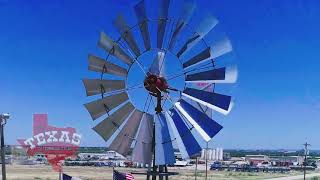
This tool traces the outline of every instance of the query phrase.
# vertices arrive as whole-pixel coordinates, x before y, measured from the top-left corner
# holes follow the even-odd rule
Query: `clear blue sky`
[[[236,106],[230,115],[224,118],[217,117],[224,128],[213,140],[212,145],[227,148],[265,148],[269,149],[282,148],[301,148],[301,144],[307,141],[312,144],[312,149],[320,149],[319,134],[320,118],[320,64],[319,60],[320,44],[320,2],[316,0],[246,0],[242,1],[234,0],[197,0],[198,6],[197,10],[206,9],[217,17],[231,40],[237,57],[236,62],[239,67],[239,81],[232,91],[236,97]],[[0,112],[8,112],[12,113],[12,118],[6,127],[6,138],[8,144],[17,144],[16,139],[32,136],[32,113],[40,112],[49,113],[49,123],[58,126],[71,126],[76,128],[83,136],[82,146],[105,146],[104,141],[90,129],[95,125],[83,105],[90,100],[85,97],[85,91],[80,79],[88,77],[99,77],[87,71],[87,53],[99,51],[96,45],[100,29],[114,36],[115,31],[110,22],[117,12],[132,8],[133,1],[125,0],[106,1],[102,0],[78,1],[49,0],[45,1],[35,0],[26,1],[22,0],[0,0],[0,83]]]

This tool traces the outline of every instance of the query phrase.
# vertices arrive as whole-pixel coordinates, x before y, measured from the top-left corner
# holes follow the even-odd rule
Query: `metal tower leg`
[[[153,172],[152,176],[152,180],[156,180],[156,175],[157,169],[155,163],[155,122],[153,125],[153,137],[152,144],[153,158],[153,169],[152,173]]]
[[[168,169],[166,165],[165,166],[165,172],[168,173]],[[168,180],[168,174],[164,177],[166,177],[166,180]]]
[[[161,165],[159,167],[159,173],[162,173],[163,173],[164,167],[165,166]],[[159,180],[163,180],[163,175],[161,175],[159,174]]]

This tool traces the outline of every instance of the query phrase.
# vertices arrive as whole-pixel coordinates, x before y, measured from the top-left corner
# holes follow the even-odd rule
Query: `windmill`
[[[232,51],[231,42],[226,38],[208,44],[205,39],[208,34],[218,23],[217,19],[212,16],[206,16],[194,29],[189,23],[195,8],[195,2],[184,1],[178,18],[169,18],[170,0],[159,0],[157,6],[158,10],[156,18],[148,18],[146,2],[142,0],[133,7],[137,20],[137,24],[130,26],[122,14],[116,17],[113,23],[120,36],[115,39],[101,31],[98,45],[106,54],[106,59],[92,54],[89,55],[89,70],[100,73],[100,78],[83,80],[87,96],[101,97],[84,105],[93,120],[102,119],[93,129],[107,142],[108,148],[126,156],[132,151],[132,161],[147,164],[153,168],[146,173],[154,179],[159,176],[162,180],[163,176],[172,175],[167,172],[167,166],[175,163],[174,149],[177,147],[181,153],[183,158],[187,159],[200,153],[210,141],[223,127],[202,109],[207,108],[225,115],[229,113],[232,107],[232,97],[216,92],[214,87],[221,83],[235,83],[237,76],[237,69],[233,67],[216,67],[216,60]],[[130,84],[130,76],[141,81],[134,85]],[[196,88],[198,83],[205,83],[206,87]],[[131,92],[139,89],[144,95]],[[210,91],[204,90],[209,86],[213,86]]]

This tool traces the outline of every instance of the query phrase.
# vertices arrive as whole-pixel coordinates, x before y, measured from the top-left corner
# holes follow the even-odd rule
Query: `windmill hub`
[[[151,93],[153,95],[155,95],[162,92],[167,92],[168,87],[167,80],[166,82],[165,78],[157,76],[155,75],[151,74],[147,76],[144,81],[144,85],[145,89]]]
[[[165,79],[165,78],[152,74],[149,74],[144,81],[144,86],[147,91],[153,96],[157,98],[157,105],[155,108],[156,113],[161,113],[163,109],[162,108],[161,102],[162,98],[161,92],[168,92],[167,89],[169,88],[166,80]]]

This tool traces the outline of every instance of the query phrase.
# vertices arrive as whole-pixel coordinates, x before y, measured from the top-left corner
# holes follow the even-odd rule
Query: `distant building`
[[[269,157],[265,155],[246,155],[245,157],[245,161],[249,162],[251,166],[252,165],[256,165],[260,164],[264,162],[269,162]]]
[[[217,148],[218,153],[217,154],[217,159],[219,160],[223,160],[223,149],[221,148]]]
[[[231,159],[231,154],[228,152],[224,152],[223,155],[223,160],[226,161],[227,161]]]
[[[78,156],[80,159],[85,160],[89,159],[98,160],[125,160],[126,158],[120,154],[114,151],[108,151],[105,153],[79,153]]]
[[[221,148],[218,148],[214,149],[203,149],[201,153],[201,158],[199,159],[204,160],[206,159],[206,155],[207,155],[207,159],[213,161],[222,161],[223,159],[224,154],[223,153],[223,149]]]
[[[273,166],[288,166],[286,167],[290,166],[295,165],[293,166],[302,165],[303,161],[304,161],[304,157],[300,156],[283,156],[281,157],[274,157],[270,158],[270,160]]]

